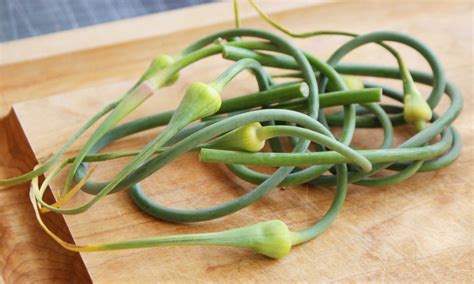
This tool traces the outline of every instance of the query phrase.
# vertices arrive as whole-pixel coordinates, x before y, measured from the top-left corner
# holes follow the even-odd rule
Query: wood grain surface
[[[65,250],[60,247],[41,230],[34,218],[34,212],[28,199],[29,185],[18,185],[5,190],[0,190],[0,261],[1,275],[0,282],[11,283],[27,283],[35,281],[54,282],[63,283],[68,282],[91,282],[87,272],[79,255]],[[13,113],[0,122],[0,177],[18,175],[31,169],[37,162],[19,125],[16,117]],[[44,221],[67,240],[72,240],[62,217],[50,214]],[[52,200],[50,192],[47,199]]]
[[[48,239],[34,224],[32,212],[28,205],[26,187],[22,186],[1,191],[0,233],[2,277],[5,282],[73,279],[79,282],[156,281],[182,282],[229,281],[278,282],[311,281],[401,281],[470,282],[472,278],[472,185],[473,160],[472,91],[472,28],[473,6],[471,2],[447,3],[344,2],[320,5],[285,13],[276,13],[275,18],[294,30],[304,31],[310,28],[349,30],[362,33],[383,29],[409,33],[431,46],[444,64],[447,77],[462,90],[465,100],[465,110],[455,125],[463,136],[464,148],[462,157],[450,167],[436,172],[419,174],[400,185],[376,189],[351,186],[344,208],[336,222],[327,232],[309,243],[293,248],[291,254],[277,262],[245,250],[229,248],[177,247],[98,253],[73,254],[65,251]],[[0,87],[3,97],[24,100],[37,96],[41,99],[14,104],[14,111],[2,121],[0,176],[11,176],[27,170],[38,160],[43,161],[59,148],[70,135],[92,114],[129,87],[147,65],[150,58],[157,53],[175,53],[192,41],[212,32],[233,26],[230,21],[205,27],[148,37],[109,46],[103,46],[0,67],[2,78]],[[159,235],[220,230],[276,218],[283,220],[293,229],[303,228],[315,222],[327,210],[333,195],[333,188],[300,186],[276,190],[255,204],[239,212],[217,220],[195,224],[179,225],[158,221],[137,210],[125,191],[107,197],[85,214],[54,219],[51,213],[47,214],[50,226],[68,238],[68,229],[77,244]],[[159,203],[179,208],[202,208],[234,198],[254,187],[235,178],[219,165],[198,163],[196,154],[188,154],[173,162],[144,181],[144,190]],[[183,71],[178,85],[163,90],[132,114],[127,120],[173,108],[191,81],[211,81],[229,63],[216,57]],[[335,48],[348,39],[322,37],[317,39],[293,41],[299,46],[323,58],[327,58]],[[367,46],[351,54],[344,61],[395,64],[394,60],[376,46]],[[119,141],[108,149],[137,149],[159,132],[154,130]],[[241,84],[251,77],[240,76],[225,93],[225,97],[243,94],[255,90],[256,84]],[[111,178],[123,163],[104,163],[93,175],[99,179]],[[400,48],[411,68],[426,70],[427,66],[417,54],[405,48]],[[362,136],[373,135],[372,144],[379,138],[380,132],[359,131],[355,138],[358,145],[370,146]],[[264,28],[270,28],[257,19],[248,19],[243,25]],[[65,178],[61,174],[51,187],[54,194]],[[411,133],[409,129],[401,128],[397,139],[404,139]],[[91,197],[82,193],[72,204],[80,204]],[[80,146],[82,140],[67,154],[72,155]],[[439,111],[445,109],[447,101],[443,101]],[[396,82],[387,83],[400,87]]]

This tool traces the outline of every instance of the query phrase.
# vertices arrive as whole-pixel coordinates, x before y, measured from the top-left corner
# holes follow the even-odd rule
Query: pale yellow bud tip
[[[258,152],[263,148],[265,144],[265,140],[259,138],[257,134],[257,130],[262,127],[260,123],[256,122],[246,125],[242,126],[229,132],[214,140],[204,145],[205,148],[220,149],[240,151],[254,152]]]
[[[169,126],[177,127],[179,129],[196,120],[215,114],[220,108],[222,101],[219,93],[213,86],[200,82],[193,82],[188,88],[185,95],[180,104],[174,113],[169,123]]]
[[[286,256],[290,252],[292,245],[289,229],[285,223],[279,220],[271,220],[246,227],[248,234],[245,238],[249,238],[249,247],[259,253],[269,257],[277,259]]]
[[[422,98],[420,94],[414,93],[408,93],[410,94],[405,94],[404,99],[404,118],[407,122],[415,125],[418,131],[422,130],[427,122],[431,120],[432,116],[432,111],[430,107],[426,101]]]
[[[342,76],[343,79],[345,83],[349,90],[361,90],[365,88],[363,82],[357,78],[356,77],[348,76]]]
[[[155,57],[152,61],[146,75],[145,74],[145,79],[149,79],[149,78],[154,76],[159,72],[167,67],[171,65],[175,62],[174,58],[168,55],[164,54]],[[168,79],[164,85],[166,86],[174,84],[178,79],[179,77],[179,73],[174,73],[176,74],[171,75]]]

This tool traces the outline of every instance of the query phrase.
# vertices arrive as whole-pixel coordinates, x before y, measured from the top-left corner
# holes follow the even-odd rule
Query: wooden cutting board
[[[275,19],[294,30],[323,29],[351,30],[360,33],[384,29],[409,33],[431,46],[443,62],[448,78],[460,88],[466,99],[465,110],[455,125],[464,138],[464,153],[454,165],[437,172],[419,174],[400,185],[376,189],[352,186],[343,210],[336,222],[327,232],[309,243],[293,248],[289,256],[277,261],[268,259],[246,250],[214,247],[177,247],[80,254],[65,252],[37,228],[27,201],[27,185],[0,191],[0,233],[2,276],[5,282],[47,279],[107,282],[128,281],[141,282],[262,281],[467,281],[472,280],[472,171],[472,82],[472,3],[417,3],[389,4],[344,2],[312,5],[305,3],[265,3],[264,7],[275,12]],[[3,101],[2,110],[6,113],[14,102],[13,111],[0,122],[1,167],[0,176],[17,175],[50,156],[91,115],[130,87],[155,54],[177,52],[191,42],[212,32],[232,27],[231,5],[226,2],[199,7],[54,35],[3,45],[0,88]],[[85,214],[61,217],[47,213],[47,222],[57,232],[78,244],[181,233],[205,232],[231,228],[275,218],[283,220],[293,229],[305,228],[322,216],[331,203],[333,188],[299,186],[276,190],[255,204],[239,212],[217,220],[195,224],[172,224],[156,220],[137,210],[125,191],[109,196]],[[223,202],[250,190],[254,187],[234,177],[220,165],[198,163],[196,154],[188,154],[173,162],[143,182],[145,190],[158,203],[179,208],[200,208]],[[229,63],[216,57],[185,70],[178,84],[160,92],[132,114],[126,120],[175,108],[189,82],[198,80],[206,82],[216,77]],[[346,38],[322,37],[308,40],[293,40],[297,45],[326,59]],[[394,64],[393,60],[376,46],[366,46],[347,57],[347,62],[361,62]],[[118,141],[110,149],[137,149],[157,134],[158,129]],[[240,76],[225,93],[227,97],[253,92],[257,85],[245,83],[248,76]],[[105,163],[93,174],[96,179],[111,178],[124,163]],[[426,63],[411,50],[400,48],[411,68],[427,69]],[[244,6],[245,26],[271,29]],[[65,180],[63,174],[54,181],[51,189],[54,194]],[[363,146],[362,136],[371,134],[377,137],[381,134],[361,130],[355,138]],[[82,193],[72,204],[80,204],[91,197]],[[408,129],[401,129],[398,138],[402,139],[410,133]],[[83,139],[67,155],[74,155]],[[444,100],[440,112],[447,106]]]

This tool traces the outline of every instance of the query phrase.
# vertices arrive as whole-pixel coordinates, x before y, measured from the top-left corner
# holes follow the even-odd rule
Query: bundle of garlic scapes
[[[237,16],[237,28],[216,33],[198,40],[174,56],[160,55],[154,58],[146,71],[133,87],[120,98],[106,106],[79,129],[57,153],[45,163],[21,176],[0,181],[0,187],[31,181],[31,196],[38,220],[45,231],[66,249],[77,251],[97,251],[173,245],[213,245],[249,248],[269,257],[280,258],[288,254],[292,246],[307,242],[322,233],[333,223],[342,207],[349,183],[370,187],[380,187],[402,182],[418,172],[432,171],[448,166],[460,155],[461,143],[459,135],[451,125],[462,109],[462,97],[456,88],[446,81],[440,62],[428,47],[410,36],[394,32],[375,32],[363,35],[332,31],[320,31],[301,34],[291,33],[270,19],[254,2],[250,1],[265,20],[289,36],[306,38],[327,35],[347,36],[351,39],[341,46],[325,61],[296,47],[287,40],[267,31],[242,28]],[[298,231],[290,231],[285,223],[277,219],[220,232],[167,236],[84,245],[69,244],[61,239],[42,223],[41,214],[50,211],[60,214],[79,214],[90,209],[100,200],[113,192],[127,190],[138,208],[159,219],[174,222],[200,222],[226,216],[256,202],[278,186],[300,185],[334,185],[336,189],[333,201],[327,213],[311,227]],[[158,171],[168,163],[190,151],[199,151],[201,162],[224,163],[238,177],[256,185],[255,189],[233,200],[212,207],[194,210],[169,208],[156,203],[144,194],[140,187],[140,181]],[[181,70],[203,59],[217,54],[230,62],[229,67],[212,82],[195,82],[190,84],[182,101],[174,111],[161,113],[119,125],[122,119],[153,95],[159,97],[159,90],[175,83]],[[339,63],[346,54],[368,43],[376,43],[395,57],[398,63],[396,67]],[[138,151],[99,153],[102,148],[126,136],[165,125],[165,129]],[[222,101],[220,93],[243,70],[251,70],[259,89],[254,93]],[[123,158],[134,158],[108,182],[96,182],[90,179],[88,164]],[[400,54],[389,43],[396,42],[412,47],[425,58],[431,68],[432,74],[409,70]],[[383,128],[383,142],[379,149],[358,149],[352,146],[353,134],[359,128]],[[59,201],[52,205],[44,201],[43,196],[50,181],[68,165],[68,174]],[[81,134],[104,118],[75,157],[61,160],[65,152]],[[369,76],[401,80],[402,92],[381,85],[365,83],[353,76]],[[393,147],[394,127],[406,124],[413,126],[413,135],[397,147]],[[83,205],[73,208],[64,206],[80,189],[95,196]],[[441,116],[433,112],[445,93],[452,104]],[[426,101],[416,87],[415,82],[431,86],[431,93]],[[271,175],[250,169],[249,165],[277,167]],[[285,152],[281,138],[289,137],[293,151]],[[382,95],[390,98],[396,104],[380,104]],[[342,128],[342,133],[337,139],[330,128]],[[342,110],[328,113],[324,108],[341,106]],[[48,176],[40,185],[38,177],[48,171]],[[375,176],[382,170],[389,170],[391,175]],[[262,150],[267,143],[271,152]]]

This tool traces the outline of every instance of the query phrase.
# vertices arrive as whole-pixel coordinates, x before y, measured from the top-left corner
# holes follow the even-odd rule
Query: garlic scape
[[[174,59],[170,56],[166,55],[160,55],[155,57],[147,70],[129,92],[126,93],[120,100],[113,110],[98,127],[88,140],[77,156],[68,173],[63,191],[61,195],[64,195],[68,193],[70,189],[75,175],[84,158],[91,149],[107,132],[127,115],[143,103],[147,99],[158,89],[164,86],[174,83],[178,77],[177,74],[169,74],[162,84],[154,82],[152,79],[174,63]]]
[[[404,110],[403,114],[405,121],[415,126],[416,130],[419,131],[423,130],[426,126],[426,122],[430,121],[432,117],[432,111],[430,107],[417,88],[411,74],[403,61],[401,57],[398,58],[401,78],[403,83],[404,103]]]
[[[293,233],[289,231],[287,225],[283,222],[279,220],[271,220],[233,229],[218,232],[195,234],[180,235],[157,237],[139,240],[135,240],[89,245],[85,247],[85,251],[95,251],[125,249],[164,246],[187,245],[198,245],[227,246],[251,249],[258,253],[274,259],[278,259],[287,255],[291,249]]]
[[[227,246],[251,249],[256,252],[271,258],[277,259],[286,256],[289,252],[292,246],[293,242],[298,242],[299,234],[290,232],[286,224],[279,220],[272,220],[246,226],[239,228],[227,230],[219,232],[162,236],[142,239],[118,241],[114,242],[78,245],[66,242],[49,229],[43,221],[40,214],[40,209],[34,195],[38,193],[38,178],[33,179],[30,191],[30,200],[34,209],[36,219],[45,232],[60,245],[66,249],[71,251],[82,252],[105,251],[127,249],[143,248],[163,246],[194,245]]]
[[[126,177],[145,162],[170,139],[183,128],[192,122],[201,118],[214,114],[219,108],[221,104],[221,100],[220,95],[214,87],[200,82],[196,82],[191,84],[187,90],[185,95],[180,104],[174,113],[167,127],[155,139],[150,142],[135,156],[133,160],[126,165],[95,197],[83,205],[75,208],[71,208],[63,209],[54,207],[47,204],[43,201],[39,201],[41,205],[52,211],[59,212],[66,214],[77,214],[86,210],[103,197],[110,192]],[[80,158],[81,162],[86,155],[84,154]],[[79,160],[76,157],[75,162]]]
[[[64,189],[61,195],[65,195],[70,190],[74,176],[79,166],[83,161],[84,158],[90,150],[97,142],[102,137],[114,126],[128,114],[139,106],[144,101],[154,93],[153,87],[148,80],[144,80],[122,98],[118,104],[98,127],[87,141],[77,156],[69,171],[68,175],[66,179]]]
[[[432,111],[430,107],[426,101],[415,86],[413,81],[411,78],[411,83],[409,82],[405,83],[404,79],[404,110],[403,114],[406,121],[414,125],[417,131],[420,131],[426,127],[426,122],[430,121],[432,117]]]
[[[146,72],[143,75],[139,81],[141,82],[142,81],[150,79],[156,76],[160,73],[159,72],[172,65],[175,61],[175,59],[171,56],[165,54],[161,54],[161,55],[156,56],[152,61]],[[175,73],[169,77],[163,85],[164,86],[168,86],[174,84],[179,78],[179,73]]]
[[[188,88],[185,95],[177,108],[174,112],[167,126],[156,138],[151,141],[104,187],[98,193],[95,197],[83,205],[73,208],[59,208],[49,205],[41,199],[39,201],[41,205],[52,211],[67,214],[77,214],[85,211],[106,195],[114,190],[127,176],[131,174],[142,165],[174,136],[181,130],[192,122],[214,114],[218,111],[222,103],[220,92],[232,79],[245,69],[250,69],[254,71],[261,90],[262,89],[268,89],[267,74],[264,72],[259,63],[251,59],[245,59],[235,63],[227,69],[215,80],[209,84],[198,82],[192,83]],[[73,178],[79,166],[95,143],[116,123],[127,114],[136,107],[148,96],[153,93],[152,86],[154,82],[160,84],[168,81],[158,76],[158,77],[143,81],[136,89],[137,90],[124,99],[105,120],[99,127],[75,159],[71,167],[63,195],[66,195],[69,190]],[[165,68],[164,74],[172,75],[174,73]]]
[[[432,171],[448,166],[461,155],[462,139],[452,125],[462,110],[463,99],[456,87],[446,81],[442,65],[430,49],[413,37],[395,32],[376,32],[360,35],[349,32],[327,30],[293,33],[270,18],[253,0],[248,1],[264,21],[291,37],[305,38],[322,35],[344,35],[353,38],[340,46],[325,60],[299,48],[287,40],[270,32],[247,28],[240,28],[220,31],[198,40],[174,56],[162,54],[155,56],[143,74],[129,90],[109,103],[81,126],[55,154],[29,172],[20,176],[0,180],[0,189],[31,180],[30,199],[38,222],[45,232],[66,249],[78,252],[104,251],[165,246],[224,246],[247,249],[277,260],[287,255],[293,246],[309,241],[323,233],[336,219],[344,204],[349,184],[370,187],[382,187],[399,183],[419,172]],[[80,245],[65,242],[43,223],[42,213],[79,214],[89,209],[108,194],[126,189],[132,201],[145,213],[161,220],[178,223],[207,221],[230,215],[258,201],[277,188],[302,184],[312,186],[335,186],[334,197],[327,212],[309,227],[299,231],[291,231],[281,220],[269,220],[230,229],[228,223],[222,231],[146,237],[138,239],[116,239],[112,241]],[[140,183],[189,151],[200,151],[199,161],[225,164],[234,176],[256,185],[254,189],[215,205],[184,209],[164,206],[146,195]],[[155,114],[118,125],[123,119],[159,90],[176,82],[182,69],[203,59],[220,54],[230,66],[211,82],[194,82],[188,86],[183,98],[175,110]],[[353,50],[370,43],[380,45],[397,60],[398,67],[391,67],[378,65],[341,63],[342,59]],[[108,145],[124,137],[159,127],[163,127],[146,145],[135,151],[100,153]],[[222,101],[221,94],[230,82],[244,70],[249,70],[258,84],[258,92]],[[430,74],[408,69],[401,55],[389,43],[400,43],[414,49],[425,58],[431,70]],[[90,179],[95,168],[86,164],[130,157],[121,170],[109,181],[95,181]],[[355,134],[360,128],[377,128],[383,131],[383,144],[377,149],[359,150],[354,142]],[[64,170],[69,171],[62,192],[54,203],[47,204],[44,197],[50,183]],[[358,76],[402,80],[403,92],[376,84],[364,84]],[[394,126],[413,125],[418,133],[394,146]],[[91,134],[74,157],[64,154],[88,129]],[[440,116],[433,112],[446,92],[450,105]],[[81,190],[92,195],[78,206],[68,204]],[[429,98],[424,99],[415,82],[432,86]],[[384,95],[404,105],[378,104]],[[234,0],[236,27],[240,26],[238,1]],[[330,114],[322,109],[341,105],[343,109]],[[253,167],[275,167],[271,174]],[[373,140],[371,133],[365,131],[362,139]],[[291,152],[279,140],[288,139]],[[268,139],[270,151],[262,151]],[[262,66],[270,67],[271,77]],[[331,130],[339,127],[338,136]],[[40,184],[40,175],[47,173]],[[379,176],[379,171],[390,170]]]
[[[192,122],[199,119],[212,115],[218,111],[222,103],[219,91],[211,85],[199,82],[195,82],[189,86],[184,97],[178,107],[175,111],[169,123],[167,128],[180,130]]]
[[[336,140],[330,138],[320,133],[304,128],[279,125],[273,126],[256,127],[251,124],[228,133],[217,140],[217,146],[211,144],[211,147],[205,148],[201,148],[200,155],[200,161],[207,162],[233,164],[264,165],[266,161],[262,157],[275,155],[277,153],[266,153],[266,156],[261,153],[240,153],[236,146],[232,151],[228,151],[229,147],[237,143],[228,138],[240,138],[245,137],[241,134],[248,129],[251,131],[250,140],[254,143],[263,143],[267,140],[272,138],[285,136],[299,138],[309,140],[329,148],[335,151],[345,157],[352,163],[360,167],[363,172],[370,172],[372,169],[372,164],[367,158],[355,150]],[[281,162],[291,162],[295,160],[291,153],[284,153]],[[251,152],[259,152],[257,151],[248,151]],[[283,157],[287,154],[287,158]]]
[[[204,148],[221,149],[241,151],[254,152],[258,152],[264,147],[265,143],[265,139],[261,139],[257,134],[258,129],[263,127],[260,123],[255,122],[235,129],[211,141],[200,146],[200,148]]]

